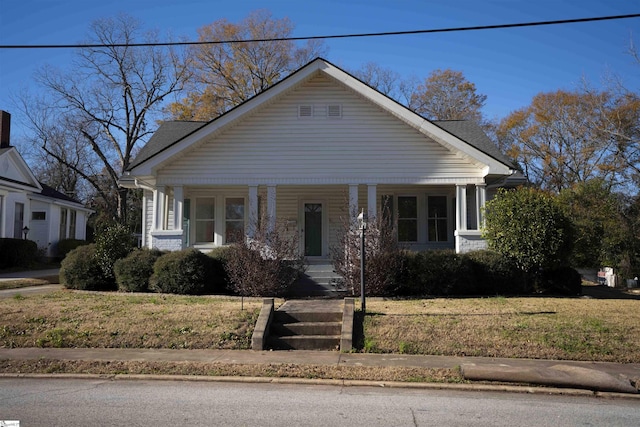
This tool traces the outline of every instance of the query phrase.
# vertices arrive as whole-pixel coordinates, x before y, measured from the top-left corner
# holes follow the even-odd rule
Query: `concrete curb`
[[[0,379],[6,378],[23,379],[70,379],[120,381],[134,381],[138,380],[151,381],[181,381],[235,383],[309,385],[316,385],[340,387],[359,387],[398,388],[422,390],[441,390],[479,392],[496,392],[530,394],[556,395],[613,399],[627,399],[640,401],[640,394],[634,394],[607,392],[596,392],[582,389],[543,387],[520,385],[464,384],[438,383],[415,383],[384,381],[321,379],[289,378],[283,377],[250,377],[167,375],[138,374],[48,374],[12,373],[0,373]]]

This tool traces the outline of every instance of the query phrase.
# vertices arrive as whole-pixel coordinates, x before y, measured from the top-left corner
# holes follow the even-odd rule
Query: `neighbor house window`
[[[76,217],[77,213],[74,209],[70,211],[69,226],[69,233],[68,237],[71,239],[75,239],[76,237]]]
[[[244,198],[225,198],[225,243],[234,243],[241,242],[244,237],[245,211],[245,203]]]
[[[205,243],[214,242],[215,224],[215,198],[198,198],[196,201],[196,206],[195,219],[196,223],[195,238],[196,243]]]
[[[61,209],[60,216],[60,225],[59,238],[60,240],[68,238],[67,237],[67,224],[68,210],[66,209]]]
[[[46,212],[44,211],[36,211],[32,212],[32,220],[34,220],[39,221],[46,220]]]
[[[398,240],[401,242],[417,242],[418,238],[418,208],[417,197],[413,196],[400,196],[397,198],[398,202]]]
[[[445,242],[449,240],[448,229],[447,200],[447,196],[429,196],[427,201],[428,205],[427,210],[428,214],[427,218],[428,234],[428,240],[431,242]]]
[[[24,226],[24,203],[15,203],[14,224],[14,238],[19,239],[23,239],[23,232],[22,230]]]

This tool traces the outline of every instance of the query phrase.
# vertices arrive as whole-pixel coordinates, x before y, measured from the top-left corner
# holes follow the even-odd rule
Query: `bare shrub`
[[[269,230],[268,221],[262,220],[252,237],[247,237],[229,248],[226,258],[226,270],[232,291],[244,296],[283,296],[287,294],[293,284],[304,270],[304,262],[299,250],[297,232],[290,227],[286,222],[276,222],[273,228]]]
[[[389,220],[390,216],[380,211],[375,217],[369,219],[365,233],[365,295],[376,296],[388,296],[397,294],[406,268],[404,252],[398,243],[395,225]],[[360,271],[361,233],[355,220],[358,214],[354,212],[349,216],[343,216],[338,234],[337,245],[331,248],[332,259],[335,271],[344,278],[346,287],[356,296],[360,296]]]

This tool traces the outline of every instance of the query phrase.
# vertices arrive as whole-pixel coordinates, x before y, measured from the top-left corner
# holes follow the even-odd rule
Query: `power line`
[[[640,14],[619,15],[572,19],[504,24],[464,27],[403,31],[368,33],[361,33],[314,36],[272,38],[240,40],[202,41],[174,42],[106,44],[60,44],[38,45],[0,45],[0,49],[35,49],[80,48],[125,47],[152,47],[221,44],[262,42],[293,41],[350,38],[373,37],[438,33],[500,29],[530,27],[580,23],[635,18],[639,18]]]

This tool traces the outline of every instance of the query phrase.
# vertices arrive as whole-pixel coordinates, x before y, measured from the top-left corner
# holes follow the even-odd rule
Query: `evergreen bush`
[[[77,247],[77,248],[70,251],[62,262],[59,275],[61,284],[70,289],[87,290],[114,290],[115,288],[113,281],[106,277],[96,260],[96,244],[90,244]]]
[[[0,238],[0,269],[16,267],[29,267],[38,260],[38,254],[39,256],[37,245],[34,241],[22,239],[6,238]]]
[[[220,278],[216,276],[217,267],[215,259],[195,249],[187,249],[181,251],[171,252],[160,256],[154,264],[154,272],[150,280],[150,290],[166,293],[196,295],[208,293],[219,293],[224,290],[218,286],[221,282]]]
[[[149,292],[149,281],[153,273],[153,268],[156,260],[164,253],[158,250],[138,249],[133,251],[127,256],[116,261],[113,268],[116,282],[118,290],[126,292]]]
[[[56,250],[56,257],[59,259],[64,259],[69,252],[74,249],[80,246],[90,244],[86,240],[70,239],[62,239],[57,243]]]
[[[477,293],[481,295],[512,295],[521,294],[526,293],[524,273],[516,267],[515,263],[509,258],[497,252],[489,250],[481,250],[468,253],[464,255],[470,260],[472,266],[473,276],[475,280]]]
[[[104,228],[96,237],[96,261],[103,272],[105,277],[111,280],[115,283],[115,276],[113,270],[113,266],[116,261],[127,256],[135,247],[135,243],[133,235],[126,226],[118,223],[114,223]]]

